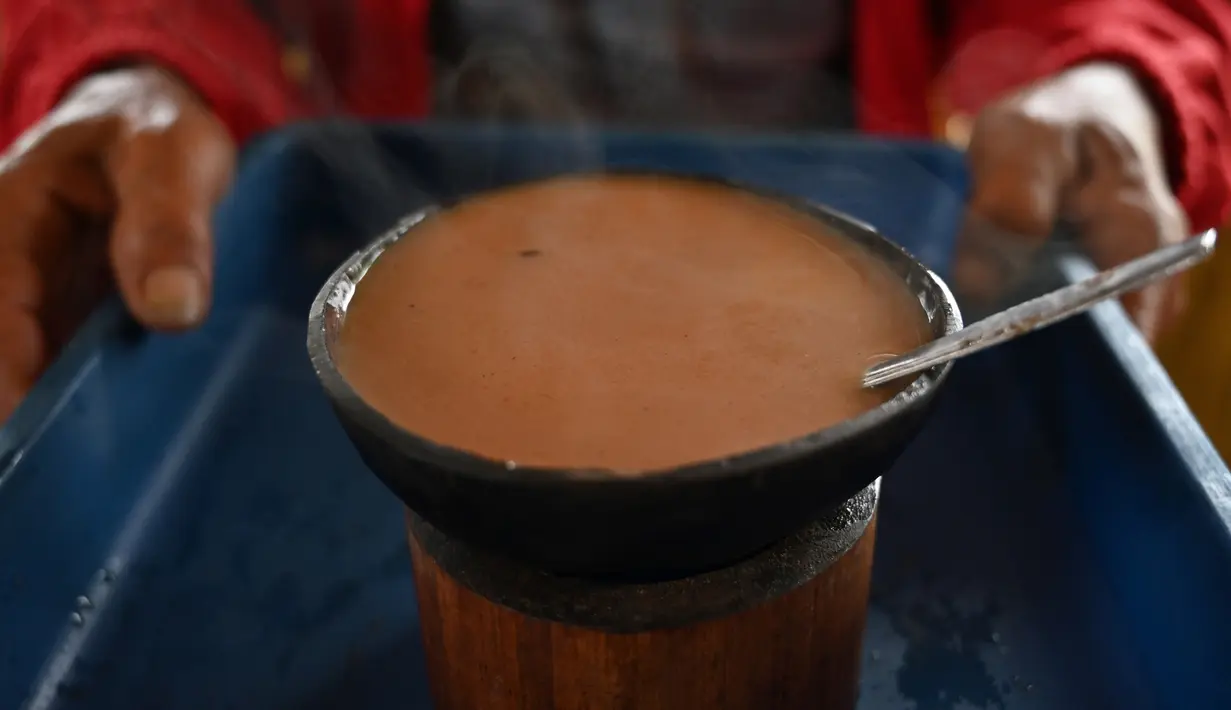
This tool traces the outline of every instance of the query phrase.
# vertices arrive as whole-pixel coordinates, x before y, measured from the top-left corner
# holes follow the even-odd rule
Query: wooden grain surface
[[[465,588],[441,571],[411,536],[410,541],[430,683],[436,710],[849,710],[855,706],[876,521],[846,555],[808,583],[760,607],[725,618],[680,628],[630,634],[613,634],[532,618],[490,602]]]

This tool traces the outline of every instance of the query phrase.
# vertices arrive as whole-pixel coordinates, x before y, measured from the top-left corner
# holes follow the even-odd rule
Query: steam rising
[[[309,134],[315,152],[334,178],[337,200],[349,201],[365,239],[387,227],[400,216],[460,188],[483,188],[507,179],[602,168],[607,160],[596,134],[599,126],[629,131],[703,132],[732,149],[719,151],[716,171],[741,180],[753,173],[760,183],[795,185],[828,181],[867,182],[869,177],[846,166],[824,164],[823,157],[791,163],[784,154],[765,157],[740,149],[739,133],[849,129],[855,125],[847,43],[853,23],[849,4],[834,0],[802,3],[791,0],[700,2],[688,0],[455,0],[433,3],[427,29],[434,65],[432,108],[433,119],[470,125],[472,132],[492,136],[513,125],[536,126],[552,139],[533,158],[534,166],[518,165],[513,177],[494,146],[453,147],[432,166],[406,165],[403,157],[394,158],[364,130],[320,129]],[[249,0],[272,34],[304,54],[314,70],[306,84],[325,115],[347,116],[347,62],[367,50],[352,0],[319,0],[319,17],[309,17],[306,4],[277,0]],[[323,24],[342,40],[344,50],[312,44]],[[899,170],[918,174],[924,169],[903,154]],[[240,88],[249,80],[244,67],[229,67]],[[444,184],[427,184],[423,167],[437,171]]]

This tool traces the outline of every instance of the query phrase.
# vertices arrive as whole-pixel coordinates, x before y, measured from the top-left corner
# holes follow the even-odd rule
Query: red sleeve
[[[3,40],[0,56],[0,145],[8,145],[29,126],[46,114],[78,79],[117,62],[144,59],[177,73],[205,97],[239,142],[255,132],[286,121],[303,110],[296,87],[283,77],[280,48],[268,31],[240,0],[0,0]]]
[[[1196,230],[1222,225],[1231,206],[1231,40],[1231,3],[1219,0],[960,0],[952,2],[946,60],[941,80],[949,100],[957,110],[974,111],[980,105],[1012,89],[1080,63],[1106,59],[1129,67],[1152,95],[1164,127],[1173,186]]]

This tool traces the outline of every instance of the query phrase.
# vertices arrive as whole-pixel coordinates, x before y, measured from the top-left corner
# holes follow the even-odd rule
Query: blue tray
[[[609,165],[660,167],[718,174],[819,199],[873,223],[938,268],[948,263],[965,187],[960,156],[930,145],[829,139],[797,140],[568,135],[436,127],[367,129],[341,124],[300,127],[269,137],[248,151],[237,186],[219,213],[219,297],[205,329],[183,337],[143,336],[111,304],[95,316],[0,436],[0,708],[278,709],[428,707],[413,591],[399,505],[361,466],[318,390],[303,348],[309,299],[330,269],[353,248],[432,195],[463,192],[544,173]],[[863,675],[861,708],[1047,708],[1227,710],[1231,701],[1231,478],[1118,306],[1107,307],[959,365],[930,425],[886,479]],[[1070,279],[1087,267],[1075,260],[1063,265]]]

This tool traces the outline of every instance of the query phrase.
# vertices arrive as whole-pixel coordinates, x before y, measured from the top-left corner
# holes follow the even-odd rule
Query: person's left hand
[[[1170,189],[1157,118],[1148,97],[1126,68],[1110,64],[1082,65],[993,104],[981,111],[972,128],[967,149],[973,184],[967,219],[959,244],[954,274],[956,288],[965,296],[985,301],[998,297],[1021,275],[1033,254],[1061,224],[1074,228],[1086,251],[1100,269],[1111,267],[1190,236],[1188,220]],[[1179,315],[1183,306],[1183,284],[1175,279],[1148,287],[1123,299],[1125,307],[1145,336],[1152,341]]]

